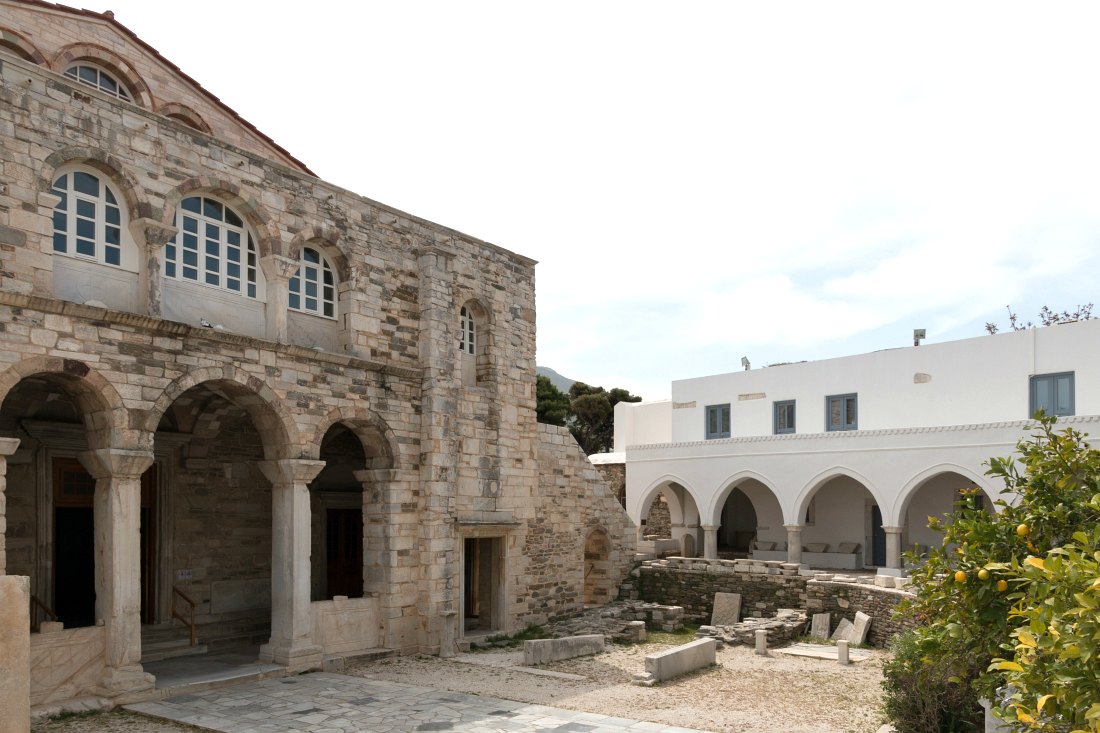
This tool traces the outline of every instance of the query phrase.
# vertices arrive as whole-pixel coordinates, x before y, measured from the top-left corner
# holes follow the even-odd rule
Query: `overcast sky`
[[[982,335],[987,320],[1007,324],[1006,304],[1031,319],[1042,304],[1065,309],[1095,300],[1100,272],[1100,46],[1096,3],[682,2],[298,2],[105,0],[122,22],[320,175],[355,192],[537,259],[538,363],[592,384],[624,387],[651,400],[669,396],[669,380],[739,370],[742,355],[756,368],[775,362],[824,358],[908,345],[914,327],[927,328],[928,343]]]

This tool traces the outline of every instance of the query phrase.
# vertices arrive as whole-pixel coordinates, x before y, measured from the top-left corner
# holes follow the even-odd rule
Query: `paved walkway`
[[[396,733],[419,731],[451,731],[471,733],[698,733],[689,729],[601,715],[329,673],[317,673],[255,682],[126,706],[129,710],[226,733],[349,733],[353,732]]]

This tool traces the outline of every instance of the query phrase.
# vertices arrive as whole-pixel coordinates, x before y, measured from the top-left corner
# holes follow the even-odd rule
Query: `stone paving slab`
[[[432,689],[385,681],[328,673],[312,674],[266,680],[125,706],[128,710],[225,733],[411,733],[423,731],[452,731],[464,733],[701,733],[691,729],[460,693]]]
[[[793,644],[785,647],[777,648],[771,651],[783,654],[838,661],[838,647],[830,645],[808,644]],[[867,651],[849,649],[849,661],[854,662],[863,661],[871,656]]]

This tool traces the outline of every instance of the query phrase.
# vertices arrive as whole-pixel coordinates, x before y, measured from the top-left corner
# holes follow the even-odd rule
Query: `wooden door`
[[[328,508],[326,516],[327,597],[331,598],[339,594],[353,599],[363,596],[363,565],[362,508]]]

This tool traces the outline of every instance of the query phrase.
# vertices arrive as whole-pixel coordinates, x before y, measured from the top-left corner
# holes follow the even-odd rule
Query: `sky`
[[[589,384],[626,388],[648,399],[668,398],[671,380],[740,370],[742,355],[755,367],[911,346],[913,328],[927,329],[927,343],[982,336],[990,320],[1007,329],[1009,307],[1027,321],[1045,304],[1060,310],[1095,301],[1100,272],[1100,44],[1096,43],[1100,4],[990,2],[551,2],[340,2],[103,0],[119,20],[321,176],[353,192],[537,259],[537,363]]]

